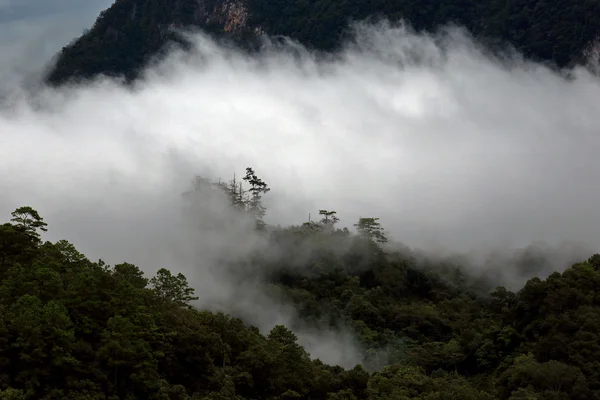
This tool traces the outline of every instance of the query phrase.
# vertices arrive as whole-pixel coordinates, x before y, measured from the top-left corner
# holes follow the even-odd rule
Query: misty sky
[[[378,216],[396,239],[408,244],[468,248],[483,245],[523,246],[535,241],[584,241],[599,245],[600,214],[596,212],[600,191],[595,183],[600,176],[594,160],[600,140],[597,133],[600,112],[598,80],[582,71],[571,83],[540,66],[515,61],[510,68],[482,55],[468,38],[454,33],[443,50],[429,38],[405,33],[402,29],[376,29],[363,31],[360,45],[349,49],[340,60],[326,64],[274,52],[257,61],[230,54],[199,37],[198,50],[205,58],[170,58],[132,93],[109,82],[67,91],[46,93],[51,107],[39,112],[22,102],[0,119],[5,144],[0,151],[3,178],[12,190],[1,199],[7,208],[27,201],[58,222],[93,205],[95,213],[121,213],[120,202],[132,201],[159,207],[166,201],[165,195],[177,197],[193,174],[202,172],[225,179],[251,165],[272,185],[270,217],[275,222],[301,222],[321,208],[338,210],[343,225],[351,226],[359,216]],[[83,217],[107,225],[111,219],[90,214]],[[140,218],[150,211],[137,207],[128,218]],[[79,236],[90,229],[83,224],[75,228]],[[410,62],[410,55],[421,54],[419,62]],[[62,234],[68,236],[70,227],[62,226]]]
[[[84,29],[91,26],[100,12],[113,4],[112,0],[79,1],[75,0],[0,0],[0,77],[3,81],[13,80],[31,72],[36,71],[55,55],[62,47],[81,34]]]

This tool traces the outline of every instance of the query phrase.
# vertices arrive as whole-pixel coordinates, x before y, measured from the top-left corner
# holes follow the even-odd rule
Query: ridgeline
[[[344,1],[316,0],[117,0],[110,8],[102,12],[91,29],[68,45],[58,55],[56,64],[47,76],[47,82],[56,86],[68,81],[92,78],[100,74],[123,77],[130,81],[136,78],[145,65],[168,49],[168,43],[185,44],[185,40],[176,34],[171,28],[198,28],[219,38],[229,38],[247,50],[255,48],[256,38],[263,34],[289,37],[298,41],[308,48],[328,52],[338,48],[346,35],[349,22],[382,17],[393,22],[403,19],[418,31],[434,31],[443,25],[454,24],[466,27],[474,36],[492,49],[504,50],[508,43],[530,59],[558,67],[565,67],[584,61],[588,50],[597,48],[596,41],[600,32],[600,3],[594,0],[575,0],[567,2],[560,0],[458,0],[445,1],[431,0],[348,0]]]

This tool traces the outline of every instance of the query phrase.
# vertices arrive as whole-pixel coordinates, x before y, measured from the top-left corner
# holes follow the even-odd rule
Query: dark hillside
[[[46,78],[53,83],[59,83],[74,78],[89,78],[99,74],[123,76],[127,79],[134,78],[142,67],[154,56],[158,55],[168,42],[182,43],[181,39],[171,29],[192,26],[200,27],[208,32],[225,33],[233,36],[242,34],[245,30],[245,9],[236,3],[224,3],[220,0],[175,0],[171,1],[157,0],[119,0],[101,14],[91,29],[77,40],[63,49],[54,68]]]
[[[258,33],[289,36],[310,48],[332,51],[339,45],[349,21],[383,17],[393,21],[404,19],[418,30],[433,30],[442,25],[453,23],[466,27],[478,38],[489,44],[510,43],[530,59],[547,62],[563,67],[582,60],[584,51],[600,34],[600,2],[593,0],[452,0],[448,1],[420,0],[347,0],[343,1],[317,0],[119,0],[102,14],[90,31],[61,51],[55,68],[48,75],[48,81],[57,84],[73,78],[89,78],[98,74],[117,75],[133,78],[147,61],[175,37],[170,31],[170,27],[197,27],[221,37],[234,38],[246,42]]]
[[[51,399],[268,400],[298,399],[315,400],[518,400],[600,400],[600,254],[544,280],[533,278],[516,294],[500,287],[490,291],[475,290],[477,285],[459,269],[441,265],[420,266],[409,254],[384,252],[385,234],[376,218],[363,218],[356,223],[357,234],[336,227],[335,212],[322,210],[323,220],[288,228],[269,227],[261,221],[266,211],[260,200],[269,188],[251,172],[249,195],[237,184],[211,184],[204,181],[188,194],[201,196],[207,184],[230,197],[233,216],[255,218],[254,234],[268,238],[269,248],[240,262],[249,274],[264,276],[262,283],[295,305],[305,323],[317,328],[346,325],[364,348],[363,364],[347,370],[311,359],[290,327],[275,326],[265,335],[241,320],[228,315],[197,310],[190,305],[197,299],[185,276],[162,269],[149,280],[138,267],[126,263],[112,266],[89,260],[66,241],[42,242],[40,233],[47,228],[41,216],[29,206],[13,211],[11,222],[0,225],[0,399]],[[284,256],[274,260],[275,252]]]

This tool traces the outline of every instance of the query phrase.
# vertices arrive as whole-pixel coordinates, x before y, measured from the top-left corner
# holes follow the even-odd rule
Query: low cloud
[[[203,305],[234,302],[238,310],[263,327],[295,319],[293,309],[249,285],[239,288],[218,274],[205,272],[216,266],[210,249],[198,254],[198,243],[206,243],[206,236],[188,234],[180,194],[187,189],[193,175],[227,179],[251,165],[273,190],[265,197],[269,224],[301,223],[320,209],[337,210],[341,225],[350,227],[360,217],[379,217],[393,240],[437,254],[471,252],[467,264],[476,271],[491,267],[486,258],[492,250],[524,247],[534,242],[561,261],[551,266],[562,269],[572,262],[572,248],[582,248],[581,259],[600,246],[599,170],[594,159],[600,143],[597,127],[600,123],[599,80],[584,68],[569,71],[570,78],[516,57],[501,60],[488,54],[460,29],[448,29],[436,35],[417,35],[402,26],[357,25],[355,39],[337,56],[323,60],[298,48],[268,48],[253,58],[213,42],[199,33],[192,34],[195,50],[192,54],[175,53],[151,70],[131,89],[106,79],[14,98],[0,110],[0,212],[6,216],[19,205],[33,205],[50,224],[49,240],[67,238],[92,259],[100,257],[110,263],[130,261],[151,273],[162,267],[186,273],[204,301]],[[333,349],[338,336],[332,331],[316,336],[308,330],[298,335],[314,354],[325,361],[349,365],[357,360],[348,341]],[[231,238],[218,240],[226,249],[241,242]]]

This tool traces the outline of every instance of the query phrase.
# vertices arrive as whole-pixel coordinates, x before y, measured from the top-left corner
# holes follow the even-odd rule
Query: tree
[[[141,289],[145,288],[148,283],[148,279],[143,276],[143,272],[136,266],[132,264],[128,263],[123,263],[115,265],[113,271],[113,275],[116,279],[125,281],[136,288]]]
[[[297,336],[293,332],[283,325],[277,325],[273,327],[268,336],[269,339],[277,342],[283,345],[291,345],[295,344],[297,340]]]
[[[345,389],[336,393],[332,393],[328,394],[327,399],[328,400],[358,400],[356,396],[354,395],[350,389]]]
[[[156,276],[151,279],[150,283],[153,287],[154,291],[162,298],[183,306],[189,306],[189,302],[200,298],[194,296],[194,289],[188,286],[187,278],[182,274],[180,273],[175,276],[171,274],[171,272],[163,268],[157,272]]]
[[[379,218],[359,218],[358,223],[352,226],[356,227],[359,234],[371,240],[373,240],[379,243],[384,243],[388,241],[388,240],[384,233],[384,228],[382,228],[379,222],[378,223]]]
[[[74,331],[72,322],[64,305],[54,300],[44,304],[38,297],[27,294],[18,298],[6,312],[7,325],[10,327],[12,348],[19,354],[18,358],[12,360],[11,367],[20,371],[15,380],[25,390],[27,397],[40,398],[36,395],[46,388],[42,387],[50,377],[58,382],[66,378],[65,376],[77,362],[72,356],[72,351],[74,339]]]
[[[256,219],[257,227],[259,229],[264,229],[265,225],[263,218],[266,212],[265,208],[262,204],[262,196],[271,190],[265,182],[257,176],[252,168],[248,167],[246,170],[246,176],[242,179],[252,185],[248,191],[251,196],[247,203],[247,208],[251,215]]]
[[[219,179],[217,182],[210,183],[208,180],[204,179],[204,184],[210,186],[215,187],[219,189],[226,194],[230,204],[234,209],[238,210],[245,211],[247,206],[248,200],[246,194],[247,192],[244,190],[242,182],[237,180],[235,172],[233,177],[227,184]]]
[[[64,262],[69,265],[78,265],[82,263],[89,262],[84,255],[77,251],[74,245],[69,242],[65,240],[60,240],[55,244],[55,248],[62,254],[64,258]]]
[[[242,182],[237,181],[235,173],[232,180],[228,183],[227,192],[230,198],[231,204],[234,208],[240,210],[244,210],[247,201],[246,196],[246,192],[243,188]]]
[[[28,206],[18,208],[12,212],[12,223],[5,223],[0,226],[0,275],[3,275],[10,266],[14,263],[19,263],[23,265],[29,265],[38,251],[41,240],[38,230],[47,231],[46,227],[47,225],[35,210]]]
[[[8,223],[0,225],[0,277],[10,267],[16,262],[22,262],[31,259],[36,248],[36,242],[33,241],[31,237],[24,232],[23,229],[18,229],[15,225]]]
[[[594,268],[599,269],[600,269],[600,254],[594,254],[588,259],[588,263],[590,263]]]
[[[0,389],[0,400],[26,400],[27,398],[23,390],[21,390],[10,388],[8,388],[4,390]]]
[[[153,316],[141,311],[130,319],[120,315],[116,315],[108,319],[106,326],[101,335],[101,342],[96,355],[108,373],[109,391],[113,394],[121,396],[127,392],[133,394],[136,388],[140,390],[148,390],[157,384],[157,372],[158,362],[156,358],[160,353],[152,351],[151,341],[146,338],[155,331],[154,326]]]
[[[337,212],[336,211],[332,211],[321,209],[323,210],[319,210],[319,215],[321,215],[324,217],[320,222],[325,226],[331,228],[333,228],[336,223],[339,222],[339,218],[336,216]]]
[[[10,214],[14,217],[10,220],[20,229],[37,242],[40,242],[40,236],[38,230],[45,232],[47,231],[47,223],[43,222],[43,219],[36,210],[29,206],[24,206],[17,209]]]
[[[534,391],[530,388],[526,389],[522,388],[519,388],[511,393],[511,398],[510,396],[509,400],[541,400],[540,396]]]
[[[500,377],[503,398],[518,398],[515,392],[521,389],[535,389],[536,393],[541,393],[543,398],[564,399],[587,399],[589,395],[589,391],[586,380],[580,369],[554,360],[542,363],[538,362],[530,353],[529,355],[521,355],[515,358],[513,363]],[[523,398],[523,391],[519,395]]]

